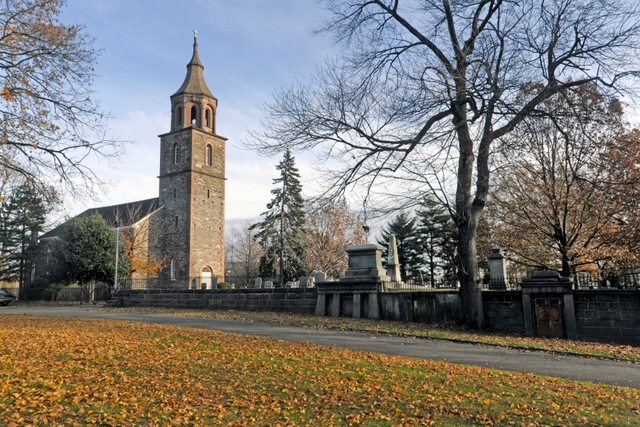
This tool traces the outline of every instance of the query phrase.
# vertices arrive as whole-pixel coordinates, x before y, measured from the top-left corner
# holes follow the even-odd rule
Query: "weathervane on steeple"
[[[197,39],[198,32],[197,29],[194,29],[193,31],[194,35],[194,39]]]

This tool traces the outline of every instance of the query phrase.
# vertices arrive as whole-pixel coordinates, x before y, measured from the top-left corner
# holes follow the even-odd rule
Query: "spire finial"
[[[193,30],[194,36],[194,40],[197,40],[198,30],[196,29]]]

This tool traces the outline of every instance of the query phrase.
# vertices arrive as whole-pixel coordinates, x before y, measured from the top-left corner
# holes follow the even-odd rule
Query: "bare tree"
[[[510,252],[513,260],[530,267],[560,269],[565,277],[579,270],[605,264],[620,265],[635,257],[634,253],[637,248],[628,237],[637,228],[640,211],[636,203],[640,187],[637,170],[633,172],[637,149],[637,132],[628,131],[620,103],[616,99],[608,102],[589,84],[582,92],[573,94],[569,103],[567,97],[555,96],[542,103],[541,108],[556,110],[552,121],[549,117],[529,117],[509,138],[505,138],[498,148],[505,148],[507,155],[501,155],[500,149],[494,159],[497,167],[488,218],[492,221],[495,241]],[[518,156],[510,155],[516,146],[522,153]]]
[[[324,200],[307,200],[305,208],[307,221],[306,226],[306,240],[307,244],[306,259],[304,268],[310,275],[315,271],[325,272],[329,278],[338,278],[343,275],[347,267],[348,258],[345,249],[354,245],[365,243],[365,235],[362,222],[352,210],[350,210],[347,201],[343,198],[336,201]]]
[[[250,229],[251,223],[247,221],[240,225],[233,226],[229,231],[225,233],[225,270],[231,273],[230,277],[238,279],[246,287],[253,287],[255,278],[260,276],[260,259],[263,254],[263,250]]]
[[[13,171],[44,190],[53,186],[77,193],[91,193],[94,186],[103,183],[86,164],[87,157],[97,156],[108,160],[121,153],[122,147],[119,141],[108,139],[104,113],[92,98],[92,81],[96,77],[94,69],[97,53],[92,46],[93,39],[86,35],[82,26],[68,26],[59,22],[58,17],[65,4],[65,0],[4,0],[0,6],[0,168]]]
[[[476,248],[476,229],[489,195],[490,159],[493,143],[513,131],[527,117],[536,113],[541,102],[558,93],[566,93],[590,81],[607,95],[626,90],[638,71],[640,19],[638,2],[619,0],[523,0],[519,1],[497,0],[325,0],[326,7],[334,14],[321,30],[332,35],[345,53],[321,66],[309,86],[300,84],[276,94],[274,102],[266,106],[265,130],[254,135],[247,145],[269,155],[281,151],[318,149],[319,157],[344,164],[329,182],[336,194],[355,186],[380,189],[380,182],[396,183],[389,192],[408,203],[419,203],[427,191],[433,191],[439,200],[448,206],[459,229],[458,268],[461,281],[462,322],[473,328],[483,325],[482,298]],[[537,89],[523,96],[522,85],[540,83]],[[452,201],[446,196],[455,192]]]

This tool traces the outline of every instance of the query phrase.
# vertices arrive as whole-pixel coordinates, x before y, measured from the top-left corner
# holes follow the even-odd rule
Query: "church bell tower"
[[[174,280],[190,279],[189,288],[210,288],[212,284],[211,278],[216,276],[224,281],[224,211],[225,189],[225,138],[216,134],[216,117],[218,102],[207,86],[203,73],[204,68],[198,56],[197,32],[194,41],[192,58],[188,64],[185,80],[177,91],[171,97],[171,126],[169,132],[160,136],[161,151],[160,155],[159,200],[162,206],[161,225],[157,238],[164,261],[163,275]]]

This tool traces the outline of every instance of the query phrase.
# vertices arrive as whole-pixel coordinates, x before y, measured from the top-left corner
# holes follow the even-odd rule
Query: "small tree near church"
[[[262,213],[263,221],[252,225],[250,229],[259,231],[255,236],[264,252],[260,260],[260,272],[263,277],[273,277],[277,275],[281,286],[297,277],[305,274],[304,265],[306,248],[304,231],[305,226],[304,202],[300,180],[300,176],[291,153],[287,150],[284,155],[283,159],[276,167],[281,176],[272,181],[276,186],[271,192],[274,197],[267,205],[267,211]]]

